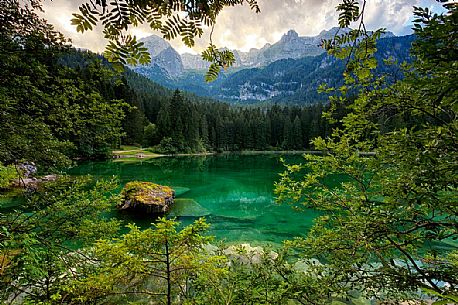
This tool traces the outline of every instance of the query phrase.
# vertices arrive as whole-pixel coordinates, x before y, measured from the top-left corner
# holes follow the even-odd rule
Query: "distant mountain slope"
[[[301,104],[308,104],[325,100],[326,96],[317,94],[317,89],[322,83],[326,83],[330,86],[338,86],[343,82],[342,75],[344,63],[324,54],[296,59],[287,59],[279,60],[263,68],[244,70],[235,73],[225,78],[213,92],[213,96],[223,100],[244,101],[267,100]],[[377,59],[380,64],[377,72],[387,72],[395,77],[398,67],[384,65],[382,60],[392,57],[400,62],[409,60],[409,50],[414,39],[412,35],[402,37],[392,37],[380,39],[378,43]]]
[[[328,56],[318,56],[316,64],[316,69],[309,74],[298,77],[303,80],[300,87],[291,95],[279,95],[272,100],[282,102],[302,104],[317,101],[322,101],[328,98],[325,95],[316,93],[318,88],[322,83],[335,87],[340,86],[343,82],[342,74],[344,70],[344,63]],[[379,65],[375,73],[384,73],[388,74],[392,81],[401,77],[398,65],[387,65],[383,63],[383,59],[388,59],[391,57],[401,63],[405,61],[411,62],[410,51],[412,43],[415,39],[414,35],[407,36],[383,38],[379,40],[377,45],[378,49],[376,56]],[[295,75],[292,71],[291,76]],[[300,64],[297,68],[300,70]]]
[[[326,55],[318,45],[321,39],[331,38],[338,30],[334,28],[328,31],[324,31],[315,37],[299,37],[295,31],[290,31],[282,37],[280,41],[259,50],[255,49],[247,53],[235,51],[236,59],[236,67],[227,72],[223,72],[215,82],[209,83],[204,82],[205,67],[209,64],[185,54],[180,58],[167,42],[163,43],[161,38],[154,36],[147,39],[147,47],[153,51],[157,56],[151,65],[135,67],[135,71],[168,88],[188,91],[198,95],[238,103],[250,103],[262,101],[271,101],[300,104],[309,104],[324,101],[326,97],[318,94],[317,89],[322,82],[334,86],[339,85],[342,81],[343,64]],[[391,57],[401,62],[409,59],[409,52],[414,36],[397,37],[388,32],[378,43],[377,58],[381,64],[382,60]],[[378,70],[386,72],[393,68],[381,65]],[[189,70],[184,68],[192,65],[197,69]],[[308,53],[310,56],[301,56]]]

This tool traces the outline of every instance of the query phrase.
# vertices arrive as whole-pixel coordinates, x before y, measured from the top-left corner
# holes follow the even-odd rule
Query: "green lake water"
[[[305,235],[311,227],[313,220],[318,214],[314,210],[296,211],[289,206],[276,204],[273,193],[274,183],[284,168],[280,161],[280,155],[244,155],[228,154],[215,156],[167,157],[138,162],[95,162],[85,163],[68,170],[68,174],[77,175],[90,174],[101,178],[120,177],[120,188],[126,183],[134,180],[149,181],[170,186],[175,189],[177,194],[176,201],[170,212],[169,217],[175,216],[185,225],[204,215],[211,226],[209,233],[226,242],[248,242],[252,244],[269,244],[278,245],[284,240]],[[143,227],[149,226],[154,220],[147,216],[127,214],[113,210],[113,216],[129,222],[134,222]],[[302,162],[301,156],[285,156],[288,162]]]

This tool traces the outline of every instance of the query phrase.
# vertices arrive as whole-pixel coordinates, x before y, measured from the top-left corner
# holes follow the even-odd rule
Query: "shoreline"
[[[283,154],[294,155],[304,154],[317,155],[322,155],[326,153],[322,151],[312,150],[271,150],[253,151],[249,150],[239,151],[225,151],[220,153],[216,152],[185,153],[169,154],[163,154],[153,153],[149,152],[144,149],[139,148],[138,150],[116,150],[112,151],[112,159],[116,162],[145,160],[166,157],[200,156],[231,155],[229,154],[248,155],[279,155]],[[359,154],[362,156],[375,156],[376,152],[360,152]]]
[[[112,151],[112,158],[114,162],[121,162],[138,161],[152,159],[168,157],[175,157],[198,156],[205,156],[228,155],[234,154],[239,155],[273,155],[288,154],[292,155],[297,154],[320,154],[323,152],[317,151],[229,151],[220,153],[216,152],[187,153],[167,154],[148,153],[138,152],[134,154],[125,154],[130,151]]]

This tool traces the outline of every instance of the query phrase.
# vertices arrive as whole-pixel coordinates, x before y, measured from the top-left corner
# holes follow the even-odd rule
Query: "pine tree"
[[[293,122],[292,131],[292,141],[291,143],[295,149],[301,149],[303,146],[302,141],[303,143],[303,139],[301,127],[301,122],[298,116],[296,116]]]

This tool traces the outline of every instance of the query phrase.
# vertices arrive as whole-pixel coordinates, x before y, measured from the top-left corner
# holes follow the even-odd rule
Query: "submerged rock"
[[[186,187],[176,186],[173,187],[173,188],[176,194],[176,196],[181,196],[186,193],[190,191],[190,189]]]
[[[264,259],[274,260],[278,258],[278,254],[274,251],[266,252],[261,246],[253,247],[249,244],[243,243],[244,244],[234,245],[229,247],[222,252],[232,261],[238,261],[243,264],[257,264],[261,263]]]
[[[144,182],[134,181],[126,184],[121,193],[122,201],[118,208],[122,210],[130,210],[148,213],[149,214],[161,214],[166,213],[174,202],[175,194],[174,190],[167,186],[164,186],[150,182]]]
[[[210,212],[199,204],[199,203],[192,199],[181,198],[177,198],[179,199],[176,199],[174,205],[171,210],[170,212],[172,216],[204,217],[210,215]]]

